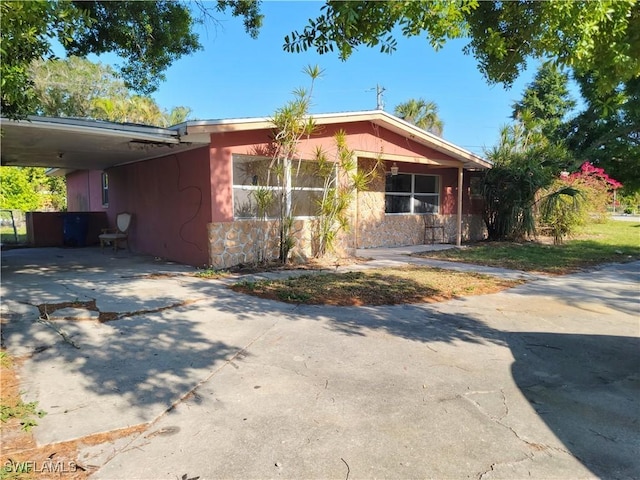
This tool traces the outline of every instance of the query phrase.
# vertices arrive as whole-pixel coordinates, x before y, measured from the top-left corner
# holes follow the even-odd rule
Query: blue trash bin
[[[86,242],[88,230],[88,215],[79,213],[65,213],[63,219],[63,241],[65,246],[72,247],[82,247],[86,246]]]

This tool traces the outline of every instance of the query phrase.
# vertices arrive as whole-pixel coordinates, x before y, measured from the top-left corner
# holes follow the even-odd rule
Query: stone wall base
[[[242,264],[249,264],[278,259],[279,255],[279,223],[275,220],[260,221],[256,220],[241,220],[232,222],[221,222],[208,224],[210,266],[214,268],[228,268]],[[290,254],[290,259],[295,262],[303,262],[313,257],[316,250],[312,240],[313,221],[306,219],[294,221],[293,230],[296,243]],[[352,244],[351,235],[341,235],[336,244],[335,256],[351,256],[356,252]]]
[[[354,255],[356,246],[360,248],[391,247],[424,244],[433,243],[456,243],[456,215],[439,215],[434,218],[434,225],[441,225],[445,228],[429,229],[425,231],[425,223],[422,215],[386,215],[373,223],[361,224],[357,236],[354,232],[342,234],[336,246],[335,256],[342,257]],[[274,220],[263,221],[251,220],[238,220],[240,221],[211,223],[208,226],[210,267],[222,269],[244,264],[258,263],[265,260],[273,260],[278,258],[279,246],[278,222]],[[302,262],[314,256],[314,246],[312,242],[313,220],[294,220],[294,233],[297,243],[290,253],[293,261]],[[463,215],[463,241],[475,241],[486,238],[486,231],[480,215]]]
[[[358,241],[359,248],[369,248],[417,245],[428,243],[455,243],[457,232],[457,215],[439,215],[429,218],[422,215],[386,215],[372,223],[361,225]],[[486,238],[486,231],[481,215],[462,215],[462,241],[477,241]],[[429,224],[431,228],[424,227]]]

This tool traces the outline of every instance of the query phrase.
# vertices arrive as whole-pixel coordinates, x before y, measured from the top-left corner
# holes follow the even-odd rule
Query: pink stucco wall
[[[109,169],[109,202],[108,214],[111,225],[115,224],[116,213],[126,211],[133,214],[133,220],[130,232],[131,250],[191,265],[201,266],[209,264],[207,226],[211,219],[209,155],[207,147],[151,160]]]
[[[348,147],[353,150],[371,152],[375,154],[390,155],[404,155],[413,157],[418,156],[436,160],[452,160],[445,154],[394,133],[378,127],[368,122],[357,122],[324,126],[320,128],[318,133],[309,139],[303,139],[300,143],[298,149],[300,156],[308,158],[312,157],[318,145],[330,153],[335,151],[334,134],[341,129],[348,134]],[[211,147],[212,157],[220,161],[229,161],[231,154],[256,155],[263,155],[271,150],[270,142],[271,130],[266,129],[253,131],[224,132],[211,135]]]
[[[67,193],[70,211],[106,211],[110,227],[115,227],[117,213],[128,212],[133,213],[133,221],[129,233],[130,247],[134,252],[157,256],[165,259],[198,266],[207,265],[209,261],[208,248],[207,225],[211,220],[211,186],[210,162],[208,148],[199,149],[151,160],[113,168],[107,170],[109,182],[109,207],[102,207],[101,171],[78,171],[67,175]]]
[[[89,171],[84,170],[72,172],[66,176],[67,188],[67,199],[68,211],[75,212],[104,211],[105,209],[102,204],[102,171],[96,170]]]
[[[334,136],[337,131],[344,130],[348,135],[348,146],[350,150],[365,151],[380,154],[384,159],[384,155],[404,155],[413,157],[418,156],[434,160],[451,160],[451,158],[444,154],[398,134],[385,130],[370,122],[351,123],[323,126],[319,134],[315,135],[310,139],[303,141],[299,150],[302,154],[312,155],[318,145],[330,152],[335,151]]]
[[[311,139],[303,139],[299,145],[298,152],[301,157],[311,158],[319,146],[330,154],[335,151],[334,134],[341,129],[348,134],[348,145],[350,149],[374,154],[401,155],[413,157],[419,156],[434,160],[452,160],[444,154],[402,136],[378,127],[370,122],[358,122],[324,126]],[[233,222],[232,191],[232,154],[253,155],[268,155],[271,150],[270,140],[271,130],[265,130],[228,132],[212,134],[210,151],[211,163],[211,209],[214,222]],[[457,169],[442,170],[442,174],[447,176],[443,179],[442,186],[453,186],[452,192],[457,191]],[[422,165],[402,164],[413,169],[404,171],[424,174],[429,167]],[[455,209],[456,197],[451,201],[447,199],[447,209]],[[450,190],[443,190],[443,201],[445,192]]]
[[[380,128],[369,122],[360,122],[334,125],[323,127],[320,132],[309,139],[301,140],[298,151],[301,157],[311,158],[318,147],[322,147],[327,152],[335,151],[334,134],[341,129],[348,133],[348,148],[358,151],[384,155],[401,155],[411,157],[419,156],[434,160],[453,160],[440,152],[394,133]],[[232,154],[253,155],[263,155],[270,150],[269,140],[271,132],[267,129],[256,131],[226,132],[211,135],[211,173],[212,195],[211,202],[214,222],[233,222],[232,191]],[[417,173],[441,175],[441,214],[457,214],[457,196],[458,172],[457,168],[436,168],[423,164],[401,163],[401,171],[408,173]],[[469,193],[469,174],[465,170],[463,193],[463,214],[480,214],[482,204],[480,200],[472,198]]]
[[[232,155],[234,149],[231,145],[225,144],[224,138],[218,140],[214,145],[213,141],[210,150],[210,182],[211,186],[210,195],[210,206],[212,214],[212,222],[228,222],[233,220],[233,201],[232,197],[233,193],[232,184],[233,180],[232,175],[233,170]]]

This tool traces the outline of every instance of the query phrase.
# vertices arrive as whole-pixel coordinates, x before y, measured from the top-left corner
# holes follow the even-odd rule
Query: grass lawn
[[[4,225],[0,227],[0,242],[4,244],[17,244],[26,243],[27,240],[26,227],[18,228],[17,231],[17,239],[12,226]]]
[[[590,224],[574,239],[566,241],[564,245],[551,245],[533,242],[518,243],[504,242],[487,242],[461,249],[454,249],[437,252],[426,252],[419,255],[430,258],[470,263],[528,271],[555,274],[563,274],[599,264],[640,260],[640,223],[617,221],[609,221],[601,224]]]
[[[377,305],[441,301],[460,296],[494,293],[517,285],[524,282],[506,280],[491,276],[423,267],[408,266],[403,268],[372,269],[360,272],[311,274],[283,280],[268,280],[253,282],[243,281],[230,286],[233,290],[261,297],[293,303],[343,305]]]

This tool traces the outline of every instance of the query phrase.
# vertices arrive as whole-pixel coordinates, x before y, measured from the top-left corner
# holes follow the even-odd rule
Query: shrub
[[[563,179],[557,179],[545,193],[541,201],[540,216],[541,223],[550,229],[551,234],[554,239],[554,245],[562,244],[565,237],[569,237],[573,235],[579,226],[585,223],[587,215],[585,196],[580,190],[567,186]]]

